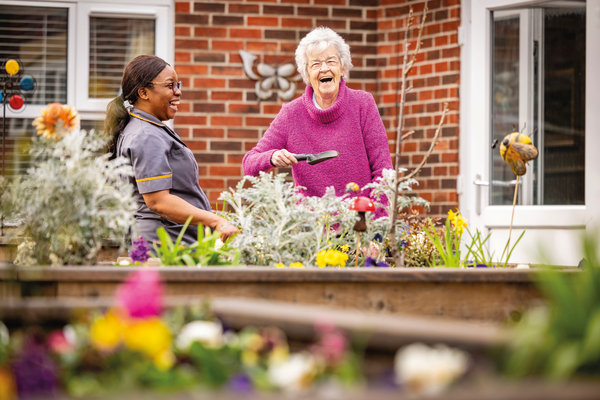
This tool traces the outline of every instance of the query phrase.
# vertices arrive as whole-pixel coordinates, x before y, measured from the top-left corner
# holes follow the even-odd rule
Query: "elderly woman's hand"
[[[274,152],[271,157],[271,164],[276,167],[288,167],[298,163],[296,159],[293,154],[284,149],[282,149]]]
[[[239,233],[239,229],[237,227],[226,221],[216,227],[216,229],[221,235],[221,240],[224,242],[229,238],[233,236],[238,233]]]

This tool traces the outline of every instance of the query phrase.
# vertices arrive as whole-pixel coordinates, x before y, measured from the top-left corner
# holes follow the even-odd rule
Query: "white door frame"
[[[459,150],[461,174],[458,181],[459,205],[470,226],[485,233],[492,232],[490,242],[492,250],[499,254],[508,238],[508,229],[512,206],[490,206],[488,200],[489,196],[488,187],[480,186],[481,194],[477,195],[477,186],[473,183],[478,175],[482,181],[489,181],[489,144],[491,86],[490,81],[491,50],[490,45],[490,11],[510,8],[519,5],[531,5],[537,1],[495,0],[463,0],[462,5],[462,22],[461,33],[463,45],[461,55],[461,77],[460,146]],[[600,227],[600,115],[600,79],[596,71],[600,70],[600,0],[586,0],[586,117],[585,205],[569,206],[516,206],[511,243],[524,228],[527,232],[510,261],[518,263],[537,263],[546,261],[538,248],[543,245],[547,261],[557,265],[577,265],[582,256],[580,249],[580,233],[585,230],[594,231]]]

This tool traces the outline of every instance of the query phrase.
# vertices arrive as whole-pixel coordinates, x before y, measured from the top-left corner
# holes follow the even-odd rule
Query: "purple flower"
[[[408,241],[404,240],[401,240],[400,242],[400,246],[401,248],[405,248],[409,246],[409,245]]]
[[[58,387],[58,373],[56,364],[48,354],[43,344],[31,338],[23,347],[23,350],[19,357],[12,363],[12,369],[16,382],[19,398],[26,398],[30,397],[41,398],[53,398]]]
[[[371,257],[367,257],[365,261],[365,267],[389,267],[389,266],[385,261],[377,262],[376,259],[375,259]]]
[[[243,373],[238,373],[240,374],[233,375],[230,379],[227,386],[234,392],[239,393],[249,393],[253,390],[253,385],[248,375]]]
[[[149,245],[145,239],[141,235],[139,238],[133,241],[133,247],[130,252],[130,256],[134,262],[138,262],[143,263],[147,261],[150,257],[150,249]]]
[[[468,260],[466,262],[466,267],[469,268],[474,268],[472,267],[481,268],[485,268],[490,267],[486,264],[482,263],[475,263],[474,261]]]

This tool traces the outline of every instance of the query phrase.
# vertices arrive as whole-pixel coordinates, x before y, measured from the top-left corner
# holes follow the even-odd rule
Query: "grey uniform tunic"
[[[169,189],[170,193],[179,197],[196,207],[207,211],[211,210],[210,204],[205,194],[199,185],[198,166],[192,152],[183,142],[177,134],[155,117],[138,109],[133,109],[130,114],[131,118],[118,139],[116,153],[129,159],[134,171],[134,177],[129,179],[134,187],[134,194],[138,207],[135,214],[136,224],[134,231],[134,237],[141,235],[150,242],[159,240],[156,231],[159,227],[163,226],[174,240],[178,235],[183,225],[163,218],[148,208],[141,194]],[[197,227],[190,225],[187,229],[183,238],[183,242],[190,244],[197,241]]]

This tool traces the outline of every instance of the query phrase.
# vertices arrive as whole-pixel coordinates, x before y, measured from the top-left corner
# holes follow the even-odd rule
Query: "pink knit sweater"
[[[355,182],[361,187],[380,176],[383,169],[392,167],[387,134],[372,95],[364,91],[349,89],[342,79],[338,96],[333,106],[324,110],[317,109],[312,101],[313,89],[307,85],[304,95],[284,105],[256,146],[244,156],[242,163],[245,174],[257,176],[260,171],[268,171],[273,167],[270,161],[272,154],[277,150],[284,148],[293,153],[317,153],[329,150],[337,150],[340,156],[311,166],[302,161],[292,167],[292,173],[296,185],[307,187],[305,194],[313,196],[322,196],[328,186],[334,186],[337,195],[343,194],[346,183]]]

